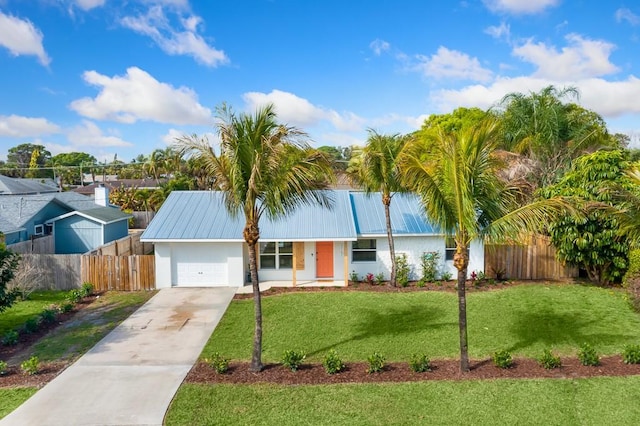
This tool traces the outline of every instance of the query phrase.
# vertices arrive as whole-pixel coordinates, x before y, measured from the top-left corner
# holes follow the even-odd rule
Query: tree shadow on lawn
[[[584,343],[588,343],[596,347],[603,345],[615,345],[634,338],[634,335],[610,333],[594,332],[594,327],[600,320],[573,313],[557,312],[548,308],[542,311],[535,312],[521,311],[509,328],[512,333],[518,336],[518,341],[507,350],[514,352],[522,349],[526,349],[541,345],[546,348],[551,348],[561,346],[573,346],[577,348]]]
[[[426,329],[437,329],[445,327],[457,326],[457,322],[436,322],[436,320],[441,319],[445,316],[443,310],[438,308],[425,309],[424,305],[413,305],[381,310],[363,307],[352,314],[359,320],[353,328],[353,332],[351,336],[308,353],[313,356],[347,343],[376,337],[406,335],[422,332]]]

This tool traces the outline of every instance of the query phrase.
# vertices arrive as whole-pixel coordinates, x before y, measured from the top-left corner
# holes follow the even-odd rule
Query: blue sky
[[[640,7],[635,1],[563,0],[478,0],[456,1],[384,0],[247,0],[225,1],[154,0],[0,0],[0,159],[6,159],[7,149],[22,143],[41,143],[54,154],[72,151],[89,152],[101,161],[117,158],[125,161],[164,147],[183,134],[213,134],[215,107],[226,101],[238,111],[252,111],[264,102],[274,102],[280,120],[309,132],[315,146],[362,144],[369,128],[388,133],[415,131],[429,114],[449,112],[460,106],[489,107],[507,93],[536,91],[548,85],[577,87],[581,93],[580,104],[603,115],[612,131],[630,134],[634,147],[640,147]]]

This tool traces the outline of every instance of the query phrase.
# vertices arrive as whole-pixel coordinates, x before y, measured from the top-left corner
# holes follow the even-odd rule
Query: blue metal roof
[[[419,197],[413,194],[395,193],[392,198],[390,209],[392,232],[394,236],[411,235],[440,235],[439,231],[427,220]],[[350,195],[356,220],[358,235],[371,236],[386,235],[386,226],[385,215],[380,193],[367,194],[363,192],[352,192]]]
[[[229,241],[243,241],[244,216],[240,213],[234,219],[229,215],[224,204],[222,192],[213,191],[173,191],[165,202],[141,237],[144,241],[204,241],[208,240]],[[300,206],[287,216],[273,222],[264,216],[260,223],[260,240],[265,241],[318,241],[355,240],[357,236],[355,224],[347,191],[327,191],[333,202],[333,209],[328,209],[318,206]]]

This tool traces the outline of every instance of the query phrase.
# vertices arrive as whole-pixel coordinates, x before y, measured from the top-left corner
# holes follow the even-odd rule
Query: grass
[[[319,362],[329,349],[334,348],[345,361],[364,361],[371,353],[380,352],[390,361],[408,361],[412,353],[425,353],[431,358],[455,358],[458,354],[457,298],[454,293],[435,292],[390,293],[337,292],[333,293],[293,293],[263,298],[264,329],[263,358],[266,362],[278,362],[286,349],[305,350],[308,361]],[[548,284],[516,286],[502,290],[468,294],[468,324],[470,357],[487,358],[497,350],[509,350],[515,356],[537,357],[546,347],[561,355],[575,355],[581,343],[589,343],[602,355],[620,353],[626,344],[640,342],[640,316],[631,310],[622,291],[575,285]],[[249,360],[251,352],[253,331],[253,300],[233,301],[203,352],[201,357],[210,357],[215,351],[230,359]]]
[[[19,328],[27,319],[35,317],[45,308],[52,304],[58,304],[64,301],[69,292],[65,291],[36,291],[31,294],[28,300],[23,301],[19,301],[11,307],[0,314],[0,337],[10,330]]]
[[[42,362],[73,359],[83,354],[156,293],[154,292],[108,292],[103,294],[87,308],[81,321],[73,319],[59,327],[36,343],[32,348],[31,355],[36,355]]]
[[[38,388],[14,388],[6,389],[0,388],[0,419],[4,417],[14,410],[34,394],[35,394]]]
[[[312,386],[246,385],[207,385],[187,384],[180,388],[167,414],[166,421],[167,426],[182,425],[234,424],[270,425],[298,425],[304,418],[304,424],[324,425],[337,424],[363,425],[423,424],[509,425],[516,424],[539,425],[573,425],[636,424],[640,418],[640,405],[634,403],[640,396],[640,376],[578,379],[467,381],[448,382],[442,381],[390,384],[361,384]]]

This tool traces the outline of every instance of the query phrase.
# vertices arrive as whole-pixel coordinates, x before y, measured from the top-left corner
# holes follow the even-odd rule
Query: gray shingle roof
[[[130,218],[132,216],[125,213],[114,207],[99,207],[93,209],[78,211],[77,210],[51,219],[47,221],[48,223],[57,221],[73,215],[79,215],[96,221],[105,225],[111,223],[116,222]]]
[[[57,192],[58,189],[47,184],[39,182],[38,180],[13,178],[6,176],[0,174],[0,195],[16,195],[39,194]]]

